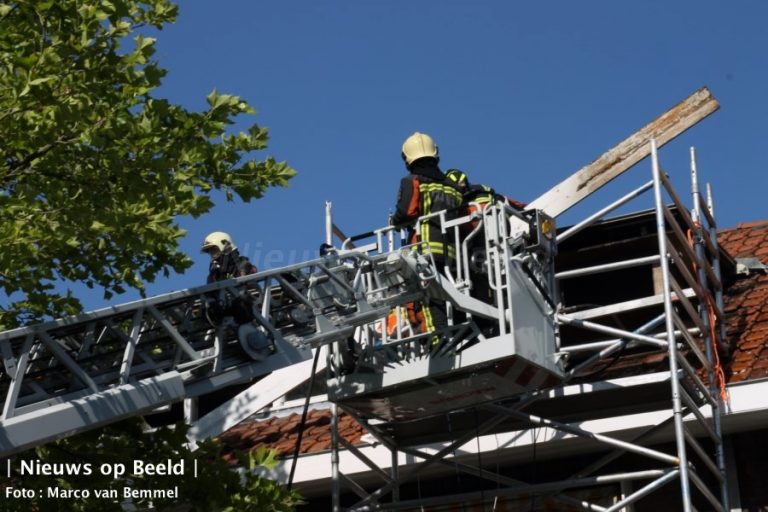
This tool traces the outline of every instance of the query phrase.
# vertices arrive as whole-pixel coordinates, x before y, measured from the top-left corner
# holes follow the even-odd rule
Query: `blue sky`
[[[157,94],[192,109],[203,109],[210,90],[242,96],[258,110],[257,116],[243,119],[241,129],[253,121],[271,129],[267,154],[289,162],[299,173],[288,188],[269,190],[263,199],[247,204],[219,201],[215,209],[203,218],[179,220],[189,233],[181,245],[197,262],[185,275],[159,281],[148,288],[154,294],[204,283],[208,263],[198,251],[205,233],[219,229],[230,233],[243,252],[263,269],[295,262],[313,256],[324,235],[324,201],[333,201],[335,222],[347,233],[360,233],[385,224],[405,169],[400,158],[401,142],[415,130],[431,134],[440,146],[442,168],[458,167],[467,171],[472,181],[485,183],[512,197],[529,202],[705,84],[720,102],[722,109],[662,149],[662,162],[688,200],[688,146],[697,147],[701,179],[713,183],[720,226],[768,218],[765,205],[768,131],[768,2],[683,1],[679,2],[551,1],[534,2],[447,0],[416,1],[202,0],[182,2],[178,22],[159,33],[156,57],[169,73]],[[644,161],[582,206],[558,221],[571,224],[649,179],[650,162]],[[83,297],[87,309],[106,305],[97,291]],[[649,195],[636,209],[651,205]]]

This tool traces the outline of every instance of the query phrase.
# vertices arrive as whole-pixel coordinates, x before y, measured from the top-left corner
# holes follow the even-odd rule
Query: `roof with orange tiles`
[[[234,451],[248,451],[262,447],[276,449],[278,458],[293,455],[298,438],[301,415],[297,413],[282,417],[273,417],[263,421],[247,421],[239,424],[218,436],[226,450],[224,457],[231,462],[235,462]],[[300,453],[320,452],[331,448],[330,409],[313,409],[308,412],[300,447]],[[339,434],[353,444],[359,443],[365,429],[347,414],[341,413],[339,417]]]
[[[768,377],[768,274],[764,272],[754,272],[742,278],[738,279],[725,290],[726,333],[732,349],[730,360],[725,365],[726,375],[732,383],[741,381]],[[721,245],[735,258],[748,257],[757,258],[764,264],[768,264],[768,220],[736,225],[735,227],[720,232],[718,238]]]
[[[756,272],[737,278],[724,292],[727,334],[730,357],[722,363],[729,383],[768,377],[768,272]],[[276,448],[279,457],[290,456],[295,449],[301,415],[295,413],[288,416],[260,421],[250,421],[239,424],[219,437],[228,450],[249,450],[261,447]],[[756,258],[768,266],[768,220],[736,225],[718,233],[718,240],[722,247],[734,258],[748,257]],[[300,453],[313,453],[330,449],[330,409],[309,411],[300,449]],[[653,354],[640,357],[617,366],[623,374],[660,371],[667,354]],[[339,434],[354,444],[358,444],[365,431],[352,417],[342,413],[339,422]],[[233,459],[231,452],[226,457]]]

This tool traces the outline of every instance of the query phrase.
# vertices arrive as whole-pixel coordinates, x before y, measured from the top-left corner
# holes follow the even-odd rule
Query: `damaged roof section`
[[[726,375],[731,383],[768,377],[768,273],[761,270],[752,270],[746,275],[740,274],[740,278],[725,290],[725,306],[727,335],[732,347],[731,359],[725,363]],[[768,220],[739,225],[719,233],[719,242],[734,258],[757,258],[763,265],[768,264]]]

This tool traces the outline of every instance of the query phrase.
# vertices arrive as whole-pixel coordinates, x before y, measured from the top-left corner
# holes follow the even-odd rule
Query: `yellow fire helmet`
[[[223,253],[225,254],[237,249],[228,233],[222,232],[212,232],[206,236],[201,248],[201,252],[208,253],[215,257],[218,253]]]
[[[426,157],[430,157],[438,159],[438,147],[429,135],[419,132],[415,132],[404,141],[402,148],[402,156],[409,167],[415,160]]]

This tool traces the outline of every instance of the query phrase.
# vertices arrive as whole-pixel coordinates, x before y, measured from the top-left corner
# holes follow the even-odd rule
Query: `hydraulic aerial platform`
[[[500,202],[472,218],[441,220],[442,229],[455,245],[456,266],[422,278],[426,290],[448,286],[474,294],[472,285],[486,278],[498,309],[492,323],[447,305],[453,322],[440,333],[441,344],[431,344],[434,334],[388,333],[378,321],[361,327],[356,334],[358,356],[348,365],[339,364],[338,346],[330,353],[328,399],[363,424],[379,444],[393,452],[389,474],[371,466],[383,483],[372,490],[340,472],[338,444],[346,448],[345,457],[358,456],[364,464],[372,464],[360,450],[336,435],[334,453],[334,509],[339,509],[342,485],[359,499],[345,504],[348,510],[405,510],[477,500],[477,493],[400,499],[399,488],[438,464],[496,483],[498,488],[485,492],[485,499],[535,493],[558,502],[562,510],[620,510],[673,481],[680,482],[681,510],[694,510],[694,503],[711,510],[728,510],[720,414],[724,406],[717,378],[717,338],[722,336],[722,282],[711,194],[705,206],[699,193],[693,150],[691,156],[694,207],[689,212],[660,168],[654,140],[650,142],[653,177],[650,181],[571,228],[554,235],[552,219],[540,212],[520,214]],[[520,431],[542,427],[616,450],[577,473],[550,482],[524,482],[453,456],[462,446],[485,434]],[[606,215],[649,191],[653,190],[653,209],[632,217],[630,224],[642,224],[641,252],[627,257],[616,242],[613,259],[555,272],[555,247],[593,226],[615,231],[614,220],[602,220]],[[644,269],[651,294],[609,304],[583,306],[569,302],[566,281],[609,274],[615,288],[623,287],[621,272]],[[592,372],[603,370],[621,356],[650,356],[657,353],[665,368],[635,383],[582,385]],[[582,427],[581,423],[628,413],[669,412],[666,419],[629,439],[610,437]],[[608,483],[623,484],[624,497],[609,506],[576,498],[563,491]],[[481,276],[473,276],[472,237],[450,231],[468,223],[483,242]],[[391,226],[368,234],[376,240],[364,248],[372,253],[391,253]],[[595,474],[623,454],[635,455],[637,469]],[[648,442],[665,435],[675,443],[670,448],[647,447]],[[397,466],[408,457],[422,460],[402,473]],[[444,447],[435,453],[422,450],[421,445],[443,441]],[[515,233],[522,220],[528,229]]]

